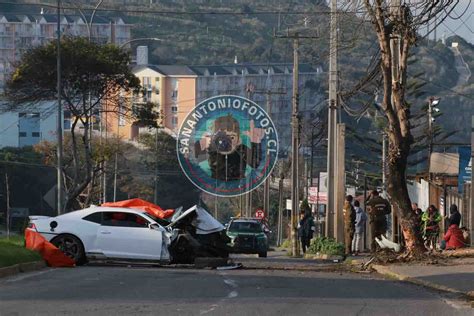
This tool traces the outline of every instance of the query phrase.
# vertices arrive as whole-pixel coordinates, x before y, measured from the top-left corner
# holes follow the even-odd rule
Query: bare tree
[[[420,27],[436,19],[437,23],[441,23],[457,4],[459,0],[444,0],[404,1],[402,5],[400,0],[364,0],[364,5],[376,34],[380,50],[380,68],[383,80],[383,98],[381,106],[388,123],[386,130],[389,139],[388,168],[389,175],[387,181],[390,199],[399,216],[407,250],[406,255],[411,256],[421,253],[424,249],[421,238],[416,233],[414,215],[411,211],[406,179],[406,173],[408,158],[413,140],[410,124],[410,108],[406,100],[407,84],[407,73],[409,53],[412,46],[417,43],[419,36],[418,32]]]

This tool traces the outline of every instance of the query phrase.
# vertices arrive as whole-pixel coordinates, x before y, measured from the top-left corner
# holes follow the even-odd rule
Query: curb
[[[469,298],[474,299],[474,291],[465,292],[455,289],[442,285],[426,281],[416,278],[411,277],[391,271],[389,267],[380,265],[372,265],[373,269],[380,274],[384,275],[387,277],[398,280],[403,281],[433,289],[450,293],[457,294],[469,297]]]
[[[46,264],[44,261],[35,261],[37,262],[32,262],[16,264],[11,266],[0,268],[0,278],[6,277],[22,273],[30,272],[40,270],[48,266]]]

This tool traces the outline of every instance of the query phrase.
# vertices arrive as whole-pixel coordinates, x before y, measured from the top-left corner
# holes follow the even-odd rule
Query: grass
[[[22,263],[38,261],[42,260],[40,254],[34,251],[29,250],[24,247],[24,240],[23,236],[13,236],[8,239],[5,237],[0,237],[0,268]]]

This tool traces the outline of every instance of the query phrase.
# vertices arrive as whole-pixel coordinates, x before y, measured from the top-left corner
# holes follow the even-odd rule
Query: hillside
[[[132,38],[153,37],[161,38],[163,42],[146,42],[150,47],[150,62],[161,64],[213,64],[232,63],[236,56],[239,63],[292,62],[292,43],[290,39],[274,37],[274,34],[283,35],[289,30],[293,31],[297,30],[304,35],[318,38],[301,40],[301,62],[321,65],[326,71],[328,63],[329,24],[326,1],[303,1],[265,0],[256,2],[248,0],[195,0],[191,1],[177,0],[154,1],[136,0],[130,1],[104,0],[101,9],[118,11],[102,11],[98,14],[122,16],[127,22],[133,24]],[[459,86],[455,57],[452,50],[448,46],[454,41],[459,42],[459,48],[466,63],[474,70],[474,46],[458,37],[448,38],[445,46],[440,42],[421,40],[413,50],[409,72],[409,84],[416,84],[420,88],[408,98],[415,114],[423,111],[429,96],[441,97],[440,108],[445,114],[436,121],[447,131],[458,130],[450,141],[463,142],[470,142],[470,118],[474,113],[474,80],[472,76],[466,84]],[[378,48],[370,24],[361,22],[360,17],[348,13],[340,15],[339,63],[341,88],[343,94],[353,89],[354,85],[361,80],[374,63],[372,59]],[[37,10],[37,7],[2,5],[2,9],[14,12],[21,10]],[[360,100],[353,98],[347,101],[354,108],[360,107]],[[375,87],[371,87],[362,100],[368,101],[374,93]],[[69,7],[77,6],[77,1],[64,1]],[[80,1],[90,6],[98,1]],[[321,82],[322,89],[327,88],[327,82]],[[143,42],[135,42],[134,45],[143,45]],[[258,14],[263,11],[272,12],[267,14]],[[301,12],[314,12],[311,14],[301,14]],[[356,121],[348,120],[354,124],[357,129]],[[208,14],[195,14],[199,11]],[[123,10],[133,11],[125,14]],[[53,12],[52,8],[44,9]],[[52,5],[56,1],[49,1]]]

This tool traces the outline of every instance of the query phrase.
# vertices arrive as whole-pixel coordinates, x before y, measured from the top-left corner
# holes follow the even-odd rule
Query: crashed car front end
[[[214,218],[206,211],[202,208],[198,206],[195,206],[182,213],[179,209],[173,217],[171,224],[167,227],[171,233],[171,242],[168,248],[171,256],[171,263],[188,264],[194,263],[195,259],[199,257],[205,257],[228,258],[229,254],[229,249],[228,244],[230,240],[225,231],[225,227]]]

